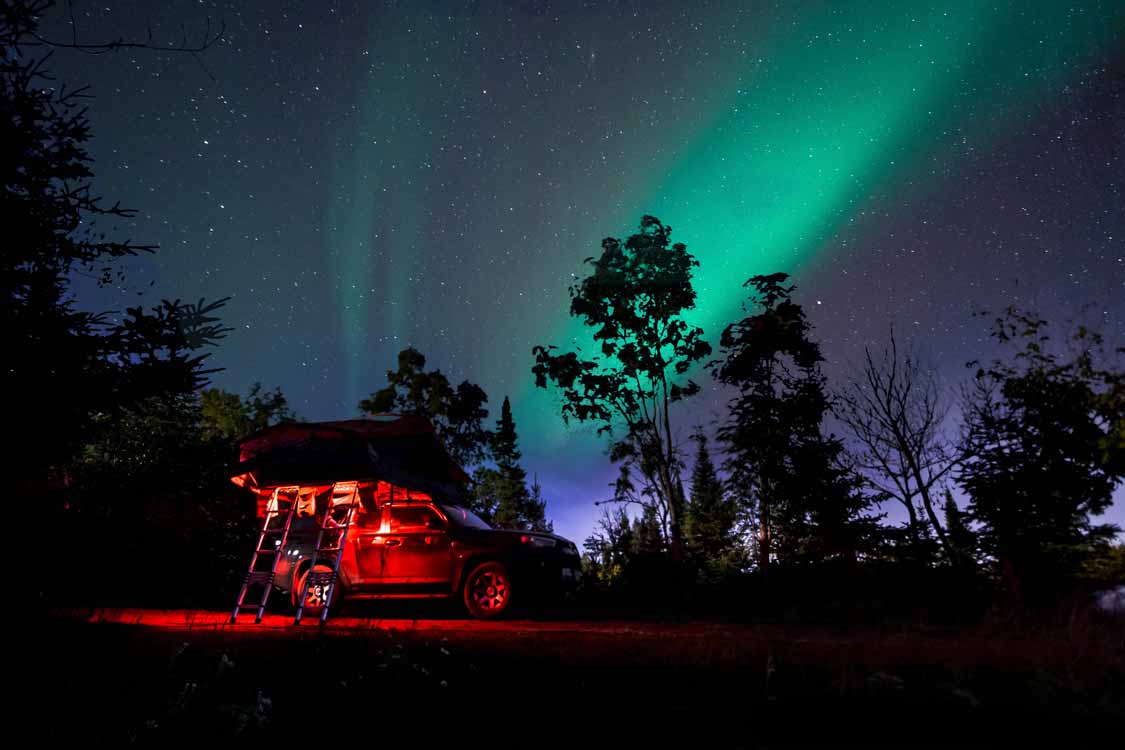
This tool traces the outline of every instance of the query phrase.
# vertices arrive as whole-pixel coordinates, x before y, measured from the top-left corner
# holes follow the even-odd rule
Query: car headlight
[[[522,543],[527,544],[531,546],[545,548],[552,548],[556,546],[556,541],[548,537],[535,536],[531,535],[522,535],[520,539]]]

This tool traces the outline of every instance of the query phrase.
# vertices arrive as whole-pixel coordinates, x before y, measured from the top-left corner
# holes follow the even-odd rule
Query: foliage
[[[662,527],[653,506],[644,507],[637,517],[631,519],[625,507],[619,505],[612,510],[604,509],[596,529],[584,542],[585,558],[585,576],[603,585],[634,587],[658,587],[668,583],[664,540]]]
[[[135,215],[117,204],[106,205],[94,193],[86,90],[69,88],[51,78],[37,33],[39,17],[52,3],[14,0],[0,9],[0,140],[5,158],[0,161],[0,214],[5,220],[6,244],[0,267],[0,335],[6,358],[3,384],[13,403],[12,418],[20,437],[6,446],[23,502],[33,504],[55,536],[53,553],[39,556],[44,567],[36,577],[39,597],[48,601],[63,588],[95,589],[154,602],[161,591],[181,593],[197,578],[231,580],[232,543],[254,506],[246,497],[234,503],[234,488],[225,475],[229,448],[201,439],[198,393],[208,382],[207,351],[228,333],[216,314],[226,301],[188,303],[168,299],[155,306],[100,313],[80,311],[74,281],[85,276],[100,285],[123,283],[119,259],[153,251],[155,247],[116,238],[113,223]],[[132,571],[127,586],[106,571]],[[238,557],[244,561],[246,545],[239,545]]]
[[[1011,357],[978,367],[972,387],[966,392],[962,451],[967,456],[958,477],[970,498],[968,512],[977,526],[979,544],[1005,582],[1008,593],[1026,601],[1040,594],[1050,599],[1051,583],[1076,573],[1095,546],[1112,537],[1117,528],[1107,524],[1095,524],[1091,519],[1111,506],[1113,490],[1125,470],[1125,455],[1119,438],[1125,422],[1125,371],[1102,363],[1105,353],[1101,336],[1080,326],[1061,347],[1051,342],[1046,321],[1033,314],[1010,307],[994,321],[992,336],[999,344],[1016,349]]]
[[[870,541],[875,521],[861,516],[871,503],[860,491],[857,476],[843,464],[843,446],[835,436],[822,436],[821,425],[829,405],[819,364],[822,360],[819,345],[812,340],[803,308],[790,298],[795,287],[785,285],[786,273],[752,277],[745,285],[753,288],[751,303],[759,310],[724,329],[721,341],[723,358],[711,364],[716,379],[735,389],[729,415],[717,433],[726,455],[725,466],[731,491],[757,522],[758,568],[765,573],[772,557],[791,562],[839,557],[852,560]]]
[[[481,387],[466,380],[454,388],[441,370],[425,371],[426,359],[417,349],[407,348],[398,353],[398,370],[387,371],[387,385],[359,403],[359,410],[372,414],[391,412],[413,414],[425,417],[431,422],[453,459],[462,466],[476,465],[488,457],[490,434],[482,424],[489,414],[486,408],[487,396]]]
[[[1120,586],[1125,585],[1125,542],[1111,545],[1105,544],[1095,545],[1090,549],[1090,553],[1083,562],[1080,572],[1081,577],[1098,585],[1108,586]]]
[[[685,527],[688,552],[708,578],[718,578],[740,570],[746,563],[745,552],[737,527],[739,516],[737,504],[727,493],[715,469],[709,450],[706,436],[699,430],[694,437],[697,447],[691,478],[690,495],[685,510]]]
[[[8,239],[0,266],[0,341],[7,359],[3,384],[7,393],[15,395],[13,419],[25,436],[9,449],[22,485],[43,488],[48,478],[59,479],[98,425],[130,405],[168,393],[173,398],[205,384],[208,373],[200,351],[226,335],[214,314],[224,302],[188,304],[166,300],[153,309],[131,308],[116,322],[111,315],[78,311],[70,286],[75,275],[89,276],[101,284],[122,281],[113,261],[156,249],[111,237],[100,223],[130,218],[134,213],[115,204],[107,207],[92,191],[92,161],[87,150],[90,133],[85,90],[58,85],[45,68],[47,55],[27,55],[27,43],[34,38],[39,15],[50,2],[10,2],[0,14],[0,137],[6,158],[0,164],[0,206]]]
[[[953,497],[952,492],[947,489],[945,492],[943,508],[945,529],[948,537],[948,553],[947,562],[957,565],[974,565],[976,560],[977,546],[975,535],[968,525],[965,515],[960,509]]]
[[[547,531],[551,531],[554,526],[546,519],[544,502],[541,496],[541,489],[536,481],[533,491],[528,489],[526,472],[519,464],[521,455],[518,449],[518,439],[509,399],[505,397],[500,416],[492,436],[492,455],[496,467],[482,467],[474,473],[473,501],[476,512],[497,527]]]
[[[200,394],[201,429],[204,438],[231,441],[238,440],[269,426],[295,419],[295,414],[289,407],[286,398],[278,387],[263,394],[261,382],[254,382],[244,400],[237,394],[215,388],[205,389]]]
[[[189,394],[153,396],[110,415],[100,416],[79,460],[68,468],[70,483],[63,504],[51,506],[61,549],[78,551],[89,548],[82,540],[98,539],[98,575],[76,577],[65,570],[76,563],[72,552],[51,556],[41,585],[56,587],[55,595],[78,600],[91,595],[101,605],[146,603],[166,606],[225,605],[233,594],[232,585],[243,574],[256,524],[254,498],[231,483],[227,469],[237,457],[229,440],[219,436],[205,436],[199,397]],[[113,577],[101,577],[100,571],[130,571],[127,587],[113,587]],[[64,568],[52,575],[53,564]]]
[[[625,429],[611,441],[610,458],[622,465],[626,486],[632,489],[630,474],[639,473],[643,484],[639,490],[617,500],[639,502],[667,521],[667,542],[674,560],[682,556],[682,493],[678,474],[680,465],[672,428],[671,404],[699,392],[694,381],[682,379],[692,366],[711,353],[700,328],[690,326],[682,315],[695,307],[696,293],[692,285],[692,268],[699,264],[682,243],[671,244],[671,229],[652,216],[642,217],[639,231],[626,239],[604,238],[600,257],[584,259],[593,271],[570,289],[570,314],[592,330],[600,351],[591,355],[578,350],[560,353],[555,346],[534,346],[535,364],[532,371],[538,388],[554,384],[562,394],[562,419],[597,423],[599,434],[610,434],[623,423]]]

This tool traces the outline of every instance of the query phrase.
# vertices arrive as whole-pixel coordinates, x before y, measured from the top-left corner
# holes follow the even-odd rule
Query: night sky
[[[62,81],[91,84],[96,188],[140,212],[115,233],[162,246],[158,254],[131,262],[121,288],[78,290],[82,306],[101,310],[169,298],[232,297],[223,317],[235,329],[213,356],[218,386],[244,393],[253,380],[280,386],[302,418],[353,418],[358,401],[380,387],[400,348],[413,344],[456,382],[468,377],[490,393],[493,421],[505,394],[511,397],[527,469],[540,479],[556,529],[580,542],[589,532],[614,472],[591,428],[564,427],[551,394],[533,389],[531,346],[569,343],[581,333],[568,317],[567,287],[605,235],[626,236],[645,212],[660,216],[698,258],[696,322],[714,344],[723,326],[738,317],[748,276],[782,270],[791,273],[823,346],[834,384],[894,326],[952,385],[966,377],[965,361],[994,353],[974,308],[1027,305],[1051,320],[1091,322],[1119,347],[1125,340],[1125,2],[830,2],[407,3],[166,0],[162,3],[73,0],[81,41],[147,37],[161,44],[200,37],[207,17],[226,23],[226,37],[200,58],[144,51],[91,56],[59,50],[51,65]],[[681,412],[681,436],[718,416],[723,396],[711,390]],[[64,2],[45,18],[44,34],[60,40],[72,34]],[[1109,519],[1125,526],[1124,492]]]

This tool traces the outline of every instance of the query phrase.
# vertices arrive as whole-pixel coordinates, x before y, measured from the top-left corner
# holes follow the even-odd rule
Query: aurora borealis
[[[116,308],[166,297],[232,297],[224,318],[236,329],[214,356],[220,386],[243,393],[252,381],[281,386],[300,415],[313,420],[350,417],[360,399],[379,387],[398,350],[412,344],[453,379],[477,381],[490,394],[493,411],[510,394],[528,472],[538,475],[558,530],[577,540],[585,536],[613,471],[591,429],[563,428],[550,394],[532,389],[530,347],[580,336],[567,317],[567,286],[604,235],[625,236],[645,212],[665,220],[699,260],[697,322],[713,340],[738,313],[746,277],[781,270],[792,274],[837,378],[893,325],[952,382],[964,375],[964,362],[992,354],[973,308],[1022,304],[1053,320],[1088,319],[1120,346],[1125,338],[1125,221],[1120,175],[1125,173],[1125,4],[1106,2],[474,3],[119,2],[74,3],[83,35],[172,39],[212,18],[226,22],[227,37],[200,59],[143,51],[91,57],[60,53],[52,63],[62,79],[91,84],[97,183],[102,193],[140,210],[134,223],[115,230],[163,246],[158,255],[133,262],[122,287],[90,291],[95,308]],[[683,436],[716,416],[722,397],[710,391],[683,414]],[[66,12],[56,9],[43,28],[59,37],[71,33]],[[1125,499],[1110,520],[1125,523]]]

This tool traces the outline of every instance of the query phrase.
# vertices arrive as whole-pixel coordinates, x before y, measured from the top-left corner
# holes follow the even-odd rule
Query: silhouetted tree
[[[585,259],[593,271],[570,289],[570,314],[592,330],[600,352],[589,356],[579,350],[559,354],[554,346],[534,346],[535,365],[532,370],[538,388],[552,383],[562,391],[562,418],[599,423],[599,434],[613,434],[615,426],[625,428],[611,441],[610,456],[627,473],[639,473],[643,485],[632,498],[652,507],[654,515],[666,520],[668,548],[674,561],[682,558],[682,492],[670,408],[673,403],[698,392],[698,386],[690,380],[679,382],[691,367],[709,354],[712,348],[702,339],[702,329],[687,325],[682,314],[696,305],[691,269],[699,264],[682,243],[670,244],[671,229],[652,216],[643,216],[639,231],[626,239],[604,238],[600,257]]]
[[[8,239],[0,266],[0,344],[5,352],[4,389],[13,396],[10,419],[21,428],[21,439],[8,445],[9,457],[20,485],[42,487],[49,476],[65,477],[69,463],[106,423],[112,423],[121,410],[157,395],[174,400],[205,383],[207,374],[200,351],[226,333],[213,314],[224,302],[189,304],[166,300],[154,309],[130,308],[118,323],[108,316],[77,311],[71,288],[73,275],[84,274],[103,284],[122,278],[113,261],[156,248],[111,237],[99,223],[132,217],[134,213],[115,204],[106,207],[92,191],[92,161],[86,149],[91,135],[86,110],[87,91],[56,83],[44,67],[46,56],[29,54],[28,44],[35,41],[39,17],[50,2],[6,2],[0,15],[0,140],[5,158],[0,161],[0,210]]]
[[[943,507],[945,527],[948,541],[949,553],[948,561],[955,564],[973,564],[976,556],[976,542],[974,534],[967,524],[963,513],[958,506],[950,490],[946,489],[944,495],[944,503]]]
[[[843,445],[834,436],[823,437],[820,427],[829,405],[820,368],[822,358],[818,344],[814,342],[802,307],[791,300],[792,286],[785,286],[786,273],[752,277],[745,285],[754,288],[750,303],[759,310],[724,329],[721,341],[723,358],[711,364],[716,379],[736,389],[728,417],[717,433],[726,455],[725,465],[731,490],[757,521],[758,568],[766,575],[772,555],[789,560],[812,560],[855,556],[873,530],[873,521],[861,516],[871,502],[859,492],[855,475],[842,465]]]
[[[533,479],[530,488],[530,495],[527,514],[525,514],[531,529],[540,531],[553,532],[553,522],[546,518],[546,501],[543,495],[542,487],[536,475]]]
[[[0,210],[7,238],[0,267],[0,341],[5,353],[3,384],[10,401],[9,420],[19,428],[19,437],[4,447],[23,502],[34,503],[57,540],[51,555],[38,554],[43,568],[36,577],[41,601],[50,601],[60,588],[102,586],[104,591],[151,598],[158,582],[162,591],[186,589],[187,577],[227,566],[231,533],[236,536],[249,506],[228,501],[234,488],[225,475],[230,451],[204,440],[199,429],[199,390],[208,384],[207,351],[227,334],[216,313],[226,301],[189,303],[164,299],[158,306],[128,308],[121,314],[80,312],[71,282],[82,275],[102,285],[124,281],[118,259],[153,251],[156,247],[117,238],[112,222],[133,217],[133,211],[103,203],[94,193],[86,91],[57,83],[45,68],[47,43],[38,34],[39,17],[52,3],[12,0],[0,8]],[[73,575],[83,564],[92,539],[100,547],[99,567],[88,576]],[[131,569],[131,586],[123,588],[102,571]],[[199,551],[189,571],[185,544]],[[73,41],[68,47],[90,47]]]
[[[742,546],[737,534],[738,507],[732,498],[728,496],[711,459],[706,436],[700,430],[692,437],[698,445],[691,476],[690,495],[686,508],[685,526],[688,551],[709,575],[720,575],[740,569],[744,563]]]
[[[544,531],[552,531],[552,525],[546,518],[545,509],[538,483],[535,484],[535,493],[528,490],[526,473],[519,463],[521,455],[518,449],[518,439],[509,399],[505,397],[499,419],[492,438],[492,457],[496,467],[481,467],[474,475],[475,485],[473,494],[476,501],[476,511],[496,526],[504,528],[516,528]]]
[[[910,534],[915,546],[914,559],[922,559],[918,511],[919,504],[947,559],[955,559],[951,542],[937,515],[937,497],[942,482],[956,464],[956,455],[945,436],[943,424],[947,410],[942,401],[940,389],[934,377],[913,355],[900,353],[893,331],[888,346],[877,356],[867,347],[862,372],[839,395],[835,411],[850,431],[859,449],[857,456],[865,477],[877,490],[898,501],[908,512]]]
[[[970,498],[968,512],[977,525],[980,548],[994,563],[1010,594],[1028,604],[1036,590],[1049,591],[1048,582],[1073,573],[1096,545],[1103,544],[1118,529],[1110,524],[1094,524],[1090,518],[1105,511],[1111,504],[1113,490],[1125,471],[1125,376],[1120,365],[1105,367],[1103,337],[1082,327],[1069,337],[1067,350],[1050,342],[1047,323],[1036,315],[1010,307],[994,321],[992,336],[1001,346],[1016,347],[1013,355],[979,368],[964,403],[965,419],[962,450],[967,458],[957,476]]]
[[[441,370],[425,371],[426,359],[417,349],[407,348],[398,353],[398,370],[387,371],[387,385],[359,403],[360,411],[372,414],[394,412],[420,415],[430,420],[454,460],[464,467],[476,465],[488,456],[490,434],[483,424],[488,415],[486,394],[482,388],[466,380],[454,388]]]

